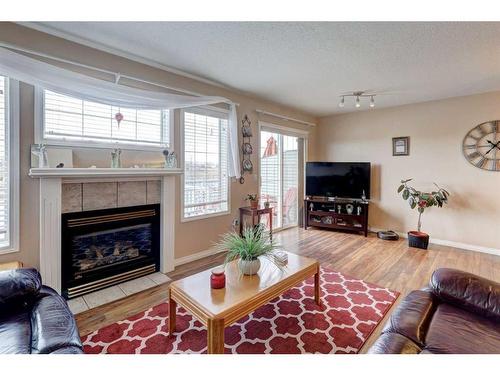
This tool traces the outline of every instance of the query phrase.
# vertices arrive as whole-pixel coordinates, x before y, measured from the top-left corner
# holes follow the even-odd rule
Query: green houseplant
[[[448,202],[449,192],[435,184],[437,190],[429,192],[423,192],[416,189],[408,183],[413,179],[409,179],[405,180],[401,180],[401,184],[398,188],[398,194],[401,194],[402,198],[407,201],[411,209],[417,209],[418,213],[418,220],[417,231],[408,231],[409,246],[427,249],[429,240],[429,235],[421,231],[422,221],[422,216],[426,209],[434,206],[441,207]]]
[[[258,206],[259,201],[258,198],[257,194],[247,194],[247,197],[244,199],[247,200],[250,202],[250,207],[254,209],[256,209]]]
[[[264,257],[268,259],[280,269],[286,265],[278,252],[280,247],[273,242],[270,237],[263,224],[259,224],[253,228],[248,226],[244,228],[242,236],[235,232],[227,233],[223,235],[221,240],[216,246],[217,250],[227,251],[225,263],[226,264],[234,260],[238,260],[238,265],[241,272],[245,275],[253,275],[257,273],[260,267],[260,261],[259,257]]]

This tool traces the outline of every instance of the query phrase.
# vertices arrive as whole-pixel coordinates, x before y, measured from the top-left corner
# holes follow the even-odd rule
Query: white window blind
[[[47,90],[43,90],[43,139],[49,143],[53,140],[68,143],[91,143],[112,144],[118,147],[129,144],[167,148],[171,146],[169,110],[147,110],[119,107],[97,103],[61,94]],[[119,123],[116,118],[117,113],[122,115],[122,119]]]
[[[228,119],[227,114],[214,111],[186,111],[184,113],[184,162],[185,166],[184,181],[184,201],[183,214],[184,218],[190,218],[226,212],[229,210],[228,183]]]
[[[10,246],[10,168],[9,145],[9,126],[8,85],[8,80],[6,77],[0,76],[0,249],[4,249]]]

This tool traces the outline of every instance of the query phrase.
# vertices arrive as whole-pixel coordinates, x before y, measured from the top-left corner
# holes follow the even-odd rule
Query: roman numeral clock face
[[[500,171],[500,121],[491,121],[480,124],[467,133],[463,142],[463,152],[465,157],[472,165],[485,170],[496,171]]]

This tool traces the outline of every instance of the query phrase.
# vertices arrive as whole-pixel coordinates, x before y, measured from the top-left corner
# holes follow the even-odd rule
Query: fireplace
[[[153,273],[159,270],[160,216],[160,204],[147,205],[70,213],[62,214],[62,264],[62,295],[69,299],[148,274]]]

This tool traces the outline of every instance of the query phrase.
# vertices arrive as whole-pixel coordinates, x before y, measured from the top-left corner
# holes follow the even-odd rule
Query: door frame
[[[260,196],[261,180],[261,136],[262,128],[266,128],[271,131],[275,131],[280,134],[292,136],[303,139],[303,162],[302,181],[300,181],[300,172],[298,178],[298,183],[303,185],[303,191],[305,188],[305,166],[308,159],[308,143],[309,131],[305,130],[288,127],[264,121],[258,121],[258,146],[257,144],[259,169],[258,170],[258,184],[259,194]],[[298,216],[296,224],[290,224],[274,229],[273,227],[273,231],[279,231],[299,226],[301,221],[300,208],[301,207],[300,203],[303,198],[298,196],[297,199],[297,211]],[[283,163],[280,163],[280,169],[283,169]]]

